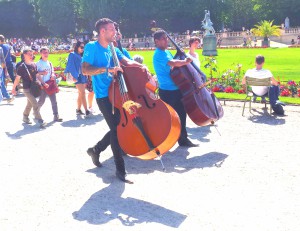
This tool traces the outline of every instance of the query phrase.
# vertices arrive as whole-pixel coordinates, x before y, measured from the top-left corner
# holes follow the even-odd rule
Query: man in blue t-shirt
[[[180,67],[186,65],[193,61],[189,57],[184,60],[174,60],[172,54],[167,50],[168,44],[168,39],[165,31],[159,30],[154,33],[154,41],[157,48],[155,51],[153,58],[153,63],[159,85],[159,94],[160,98],[168,104],[172,106],[180,117],[181,125],[181,133],[177,143],[181,146],[192,147],[197,147],[198,145],[193,143],[187,138],[186,123],[186,112],[183,105],[181,101],[182,95],[179,89],[174,82],[170,76],[170,72],[173,67]]]
[[[98,41],[89,42],[85,47],[82,63],[82,71],[84,75],[92,75],[92,80],[93,88],[98,106],[110,129],[100,141],[95,146],[88,149],[87,152],[91,157],[93,162],[97,167],[101,167],[101,164],[99,160],[100,152],[104,151],[110,143],[113,152],[114,160],[116,167],[116,176],[121,180],[127,183],[133,183],[127,179],[125,168],[124,160],[122,156],[122,151],[119,145],[117,134],[117,126],[119,123],[120,117],[120,113],[116,108],[114,115],[112,112],[112,105],[109,100],[108,96],[109,92],[109,88],[113,79],[113,75],[116,75],[119,71],[123,72],[122,67],[115,66],[109,44],[115,40],[116,31],[115,29],[114,22],[107,18],[102,18],[97,21],[95,25],[96,32],[98,33]],[[144,66],[127,58],[121,53],[119,49],[115,48],[118,60],[125,66],[133,66],[145,68]]]
[[[5,67],[12,81],[13,84],[15,80],[14,69],[14,68],[12,60],[11,53],[12,47],[8,44],[5,43],[5,37],[2,35],[0,35],[0,47],[2,47],[5,59]],[[17,89],[18,91],[18,88]]]

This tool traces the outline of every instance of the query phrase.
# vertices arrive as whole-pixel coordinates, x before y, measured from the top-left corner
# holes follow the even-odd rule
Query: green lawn
[[[229,69],[233,69],[237,64],[242,64],[242,70],[245,71],[250,68],[254,68],[254,59],[257,54],[261,54],[265,56],[266,60],[265,68],[270,69],[273,74],[275,78],[280,77],[282,82],[286,82],[289,80],[293,80],[297,82],[295,83],[300,83],[300,48],[269,48],[263,49],[259,48],[255,49],[219,49],[217,58],[218,66],[218,72],[222,73]],[[154,73],[152,62],[152,58],[154,51],[130,51],[130,55],[138,54],[144,57],[144,62],[148,67],[151,73]],[[217,98],[238,99],[244,99],[246,95],[242,94],[237,94],[217,93]],[[64,59],[68,57],[68,54],[51,54],[49,58],[55,67],[59,65],[59,58]],[[287,103],[300,104],[300,98],[280,97],[280,100]],[[205,56],[202,56],[202,50],[198,50],[200,60],[203,66]],[[208,74],[208,70],[204,68],[200,68],[207,74]],[[37,54],[36,61],[40,58]],[[174,55],[175,51],[170,50]]]
[[[232,69],[238,64],[242,64],[242,70],[245,71],[250,68],[254,68],[254,59],[257,54],[261,54],[265,56],[266,60],[265,68],[270,69],[275,78],[280,77],[282,81],[286,82],[289,80],[293,80],[300,83],[300,48],[268,48],[264,49],[258,48],[256,49],[218,49],[218,56],[216,57],[218,64],[218,71],[221,73],[225,72],[228,69]],[[148,67],[151,73],[154,73],[154,71],[152,63],[152,59],[154,51],[130,51],[130,55],[138,54],[144,57],[144,62]],[[67,58],[69,54],[51,54],[49,58],[52,63],[55,66],[59,65],[59,58]],[[202,50],[198,50],[200,60],[203,67],[204,61],[205,56],[202,56]],[[201,69],[208,75],[208,70],[202,67]],[[37,61],[39,59],[39,55],[37,55],[35,60]],[[174,55],[175,51],[170,50]]]
[[[242,70],[245,71],[250,68],[254,68],[254,61],[256,55],[261,54],[265,56],[265,68],[270,69],[273,74],[275,78],[280,77],[282,81],[286,82],[289,80],[293,80],[300,83],[300,48],[268,48],[262,49],[258,48],[252,49],[218,49],[218,56],[216,57],[218,65],[218,72],[224,73],[228,69],[232,69],[238,64],[242,64]],[[154,73],[152,62],[152,58],[154,51],[131,51],[130,55],[139,54],[144,57],[144,62],[150,69],[151,73]],[[198,50],[199,57],[202,64],[204,63],[204,56],[202,56],[202,50]],[[208,70],[202,67],[201,70],[208,74]],[[174,54],[176,51],[170,51]]]

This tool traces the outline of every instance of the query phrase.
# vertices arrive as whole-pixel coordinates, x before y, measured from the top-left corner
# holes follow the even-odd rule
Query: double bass
[[[215,96],[212,91],[206,88],[207,83],[204,82],[203,77],[202,79],[203,74],[197,66],[193,62],[181,67],[176,67],[172,69],[170,74],[173,81],[177,85],[181,92],[183,96],[181,100],[184,106],[186,112],[192,121],[196,124],[200,126],[205,126],[210,124],[214,124],[218,120],[223,117],[224,113],[222,107],[220,103]],[[166,32],[165,33],[166,35],[171,42],[175,47],[177,51],[174,57],[174,59],[182,60],[188,57],[184,52]],[[152,32],[163,29],[156,27],[156,21],[152,20],[150,25]]]
[[[197,66],[192,62],[184,66],[173,68],[170,73],[171,77],[180,90],[182,94],[182,102],[184,106],[186,112],[192,121],[196,124],[200,126],[205,126],[210,124],[214,124],[218,120],[223,117],[224,113],[222,107],[220,103],[215,96],[212,91],[206,88],[207,83],[204,82],[202,78],[203,74]],[[169,35],[166,33],[168,38],[176,48],[177,52],[174,57],[174,59],[184,60],[187,56]]]
[[[173,108],[158,98],[151,98],[147,92],[147,84],[150,78],[149,73],[140,67],[130,67],[122,66],[123,73],[119,72],[118,73],[110,87],[109,94],[109,98],[112,103],[120,112],[120,122],[117,128],[117,134],[119,143],[124,152],[132,156],[147,160],[160,157],[172,148],[179,138],[181,126],[179,117]],[[113,43],[109,43],[115,66],[120,66]]]

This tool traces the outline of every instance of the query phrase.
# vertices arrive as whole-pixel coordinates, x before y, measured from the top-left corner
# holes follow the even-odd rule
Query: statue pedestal
[[[217,56],[217,49],[216,51],[217,45],[217,40],[215,35],[205,35],[203,39],[203,48],[202,55],[205,56]]]

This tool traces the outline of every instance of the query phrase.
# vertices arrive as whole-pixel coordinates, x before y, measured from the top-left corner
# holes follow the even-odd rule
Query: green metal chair
[[[251,103],[253,95],[253,93],[252,92],[248,90],[249,86],[265,86],[270,87],[271,85],[271,78],[262,78],[246,77],[246,98],[244,99],[244,103],[243,107],[242,116],[244,116],[244,112],[246,103],[248,98],[249,98],[249,112],[251,112]],[[270,115],[272,112],[272,108],[270,104]],[[267,104],[268,102],[265,103],[265,108],[267,108]]]

